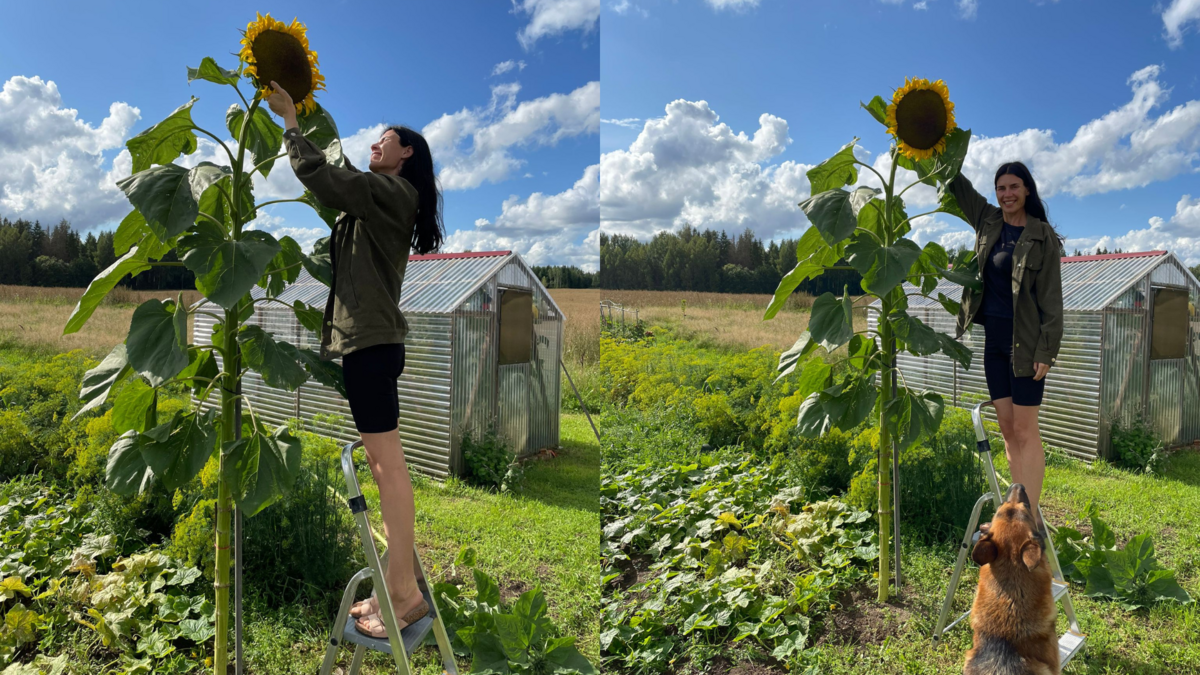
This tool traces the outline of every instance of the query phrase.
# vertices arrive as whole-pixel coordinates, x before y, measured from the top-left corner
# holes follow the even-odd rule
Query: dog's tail
[[[984,638],[979,646],[973,650],[963,670],[964,675],[1027,675],[1031,672],[1024,660],[1014,647],[1008,640],[994,636]]]

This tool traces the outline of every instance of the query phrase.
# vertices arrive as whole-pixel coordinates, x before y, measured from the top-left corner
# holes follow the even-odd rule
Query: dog
[[[1055,626],[1057,612],[1052,592],[1051,573],[1046,555],[1044,537],[1038,529],[1024,485],[1014,482],[992,521],[980,527],[981,535],[972,552],[972,559],[981,566],[978,589],[973,604],[970,623],[973,630],[973,648],[967,652],[963,675],[1059,675],[1061,670]]]

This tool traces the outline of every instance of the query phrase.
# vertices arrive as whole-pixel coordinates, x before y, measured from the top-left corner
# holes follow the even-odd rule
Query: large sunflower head
[[[249,23],[241,41],[242,47],[239,58],[247,64],[243,72],[253,78],[263,97],[270,93],[270,82],[275,81],[290,95],[301,113],[311,112],[316,106],[313,95],[317,89],[324,89],[324,78],[318,71],[318,53],[309,49],[305,26],[294,19],[291,25],[272,19],[268,13],[265,17],[259,13],[256,20]]]
[[[887,108],[886,122],[889,133],[897,138],[900,153],[914,160],[927,159],[945,150],[947,134],[956,128],[954,113],[954,104],[950,101],[946,84],[941,80],[931,82],[922,78],[906,79],[906,85],[895,91],[892,102]]]

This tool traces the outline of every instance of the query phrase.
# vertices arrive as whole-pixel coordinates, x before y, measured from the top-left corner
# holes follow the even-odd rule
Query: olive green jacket
[[[1015,246],[1013,257],[1012,286],[1014,312],[1013,371],[1017,377],[1033,376],[1035,363],[1054,365],[1059,351],[1063,332],[1063,301],[1061,275],[1062,246],[1055,233],[1046,222],[1027,214],[1026,224]],[[974,189],[969,180],[960,173],[948,185],[960,208],[976,232],[975,252],[981,271],[1001,233],[1004,220],[1002,211]],[[982,323],[982,316],[977,316],[984,295],[964,287],[957,322],[956,338],[961,336],[972,323]]]
[[[401,288],[411,247],[418,202],[417,190],[406,180],[397,176],[360,171],[346,162],[345,169],[329,164],[323,151],[293,127],[285,131],[284,138],[291,165],[298,179],[324,205],[342,212],[334,225],[329,248],[333,280],[324,313],[320,355],[323,360],[331,360],[354,351],[379,344],[403,343],[409,326],[399,307]]]

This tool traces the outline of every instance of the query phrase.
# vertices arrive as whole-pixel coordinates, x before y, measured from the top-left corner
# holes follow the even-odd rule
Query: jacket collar
[[[1050,229],[1049,225],[1044,221],[1030,214],[1026,214],[1026,224],[1021,236],[1021,240],[1039,240],[1043,241],[1048,238]],[[991,225],[998,235],[1004,221],[1002,211],[997,210],[997,215],[993,217]]]

